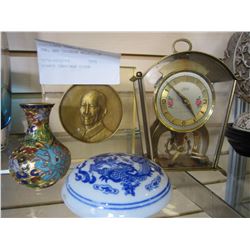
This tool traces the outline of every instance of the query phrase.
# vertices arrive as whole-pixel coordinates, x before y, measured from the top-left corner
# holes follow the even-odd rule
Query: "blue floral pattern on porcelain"
[[[84,170],[88,161],[84,162],[77,167],[77,171],[75,174],[75,181],[81,181],[84,183],[88,183],[92,184],[96,182],[97,178],[95,175],[95,173],[99,174],[99,179],[105,183],[110,182],[119,183],[124,191],[125,195],[130,195],[135,196],[135,191],[138,186],[149,177],[153,175],[151,174],[156,171],[161,175],[163,175],[162,171],[157,165],[150,162],[144,158],[139,156],[134,156],[128,157],[127,155],[119,153],[121,154],[106,154],[100,155],[94,158],[89,158],[94,160],[92,164],[91,162],[88,172]],[[158,185],[150,183],[150,187],[146,187],[149,191],[153,189],[153,185]],[[108,191],[106,190],[107,193],[113,194],[117,194],[119,192]],[[139,163],[140,165],[139,169],[136,168],[134,163]],[[115,189],[110,186],[111,190]],[[160,181],[158,178],[158,183]]]
[[[158,188],[161,180],[161,178],[162,177],[158,176],[157,177],[153,179],[150,183],[145,186],[146,189],[150,191],[155,189]]]
[[[119,192],[119,190],[111,187],[110,185],[102,185],[94,184],[93,187],[94,189],[99,190],[105,194],[118,194]]]
[[[67,207],[76,214],[81,217],[147,217],[157,212],[167,205],[171,195],[171,184],[159,165],[148,159],[141,156],[121,153],[108,153],[92,157],[78,165],[67,178],[62,190],[62,197]]]

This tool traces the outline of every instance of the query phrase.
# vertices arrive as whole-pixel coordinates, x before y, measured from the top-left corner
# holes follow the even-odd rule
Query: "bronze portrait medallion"
[[[59,109],[59,114],[61,122],[66,132],[76,139],[86,143],[91,143],[100,142],[112,136],[117,130],[120,124],[122,117],[122,104],[119,96],[113,88],[107,85],[74,85],[65,93],[61,101]]]

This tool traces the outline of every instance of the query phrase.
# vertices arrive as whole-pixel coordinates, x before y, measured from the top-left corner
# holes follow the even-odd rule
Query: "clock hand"
[[[188,98],[186,97],[175,88],[174,86],[170,85],[169,85],[176,93],[181,99],[182,101],[187,107],[196,119],[196,114],[194,112],[191,104]]]

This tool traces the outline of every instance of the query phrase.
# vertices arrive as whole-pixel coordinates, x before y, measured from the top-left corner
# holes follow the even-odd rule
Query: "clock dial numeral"
[[[208,102],[208,100],[207,99],[203,99],[203,104],[207,104]]]
[[[206,113],[207,109],[207,105],[203,105],[200,111],[204,114]]]
[[[174,124],[178,123],[178,119],[172,117],[172,119],[170,121]]]
[[[203,96],[206,96],[207,95],[207,91],[208,90],[204,89],[202,91]]]
[[[203,108],[198,112],[197,116],[198,120],[202,119],[206,113],[206,108],[205,107],[201,107]]]

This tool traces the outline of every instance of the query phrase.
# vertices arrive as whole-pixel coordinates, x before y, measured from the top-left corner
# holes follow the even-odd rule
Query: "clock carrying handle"
[[[182,42],[186,43],[189,47],[187,50],[187,51],[191,51],[192,49],[192,44],[189,40],[184,38],[179,38],[181,39],[178,39],[174,41],[172,46],[173,48],[173,53],[178,53],[181,51],[177,51],[176,47],[175,47],[177,43]]]

